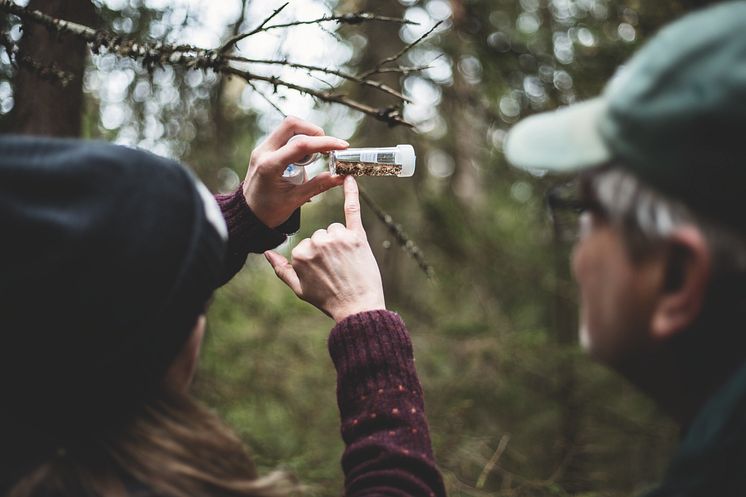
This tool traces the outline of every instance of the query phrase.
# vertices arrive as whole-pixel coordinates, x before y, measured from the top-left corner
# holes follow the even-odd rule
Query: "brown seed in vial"
[[[382,164],[358,162],[337,161],[335,172],[340,175],[365,176],[398,176],[402,170],[402,166],[398,164]]]

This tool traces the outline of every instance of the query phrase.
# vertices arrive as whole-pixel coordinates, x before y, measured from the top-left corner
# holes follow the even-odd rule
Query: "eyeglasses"
[[[605,210],[598,201],[592,195],[588,188],[577,179],[569,182],[557,185],[549,190],[546,195],[546,201],[554,231],[554,236],[556,241],[572,243],[578,240],[580,236],[581,214],[588,212],[603,216]]]

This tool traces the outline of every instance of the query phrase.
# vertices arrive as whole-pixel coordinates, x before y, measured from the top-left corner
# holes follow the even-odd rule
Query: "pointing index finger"
[[[360,207],[358,186],[355,180],[352,176],[346,176],[344,183],[344,210],[346,225],[347,228],[365,237],[365,233],[361,218],[361,211]]]

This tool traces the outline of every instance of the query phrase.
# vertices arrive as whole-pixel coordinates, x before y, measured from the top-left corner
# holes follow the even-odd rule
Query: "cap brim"
[[[515,125],[509,132],[506,138],[504,149],[507,160],[513,165],[520,168],[533,171],[573,172],[599,165],[609,161],[611,154],[599,132],[598,122],[606,107],[603,97],[593,99],[554,111],[531,116]]]

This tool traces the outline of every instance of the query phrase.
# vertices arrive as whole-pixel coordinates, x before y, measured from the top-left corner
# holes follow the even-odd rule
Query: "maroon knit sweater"
[[[415,370],[412,346],[406,327],[398,315],[385,309],[358,314],[348,317],[333,328],[327,345],[337,371],[337,396],[341,419],[341,433],[346,446],[342,459],[342,466],[345,476],[345,495],[349,497],[376,496],[406,496],[441,497],[446,495],[442,480],[434,460],[424,408],[423,393]],[[280,227],[274,231],[260,222],[249,209],[240,189],[233,194],[216,196],[228,225],[229,233],[226,282],[243,266],[248,253],[260,253],[281,244],[286,238]]]

